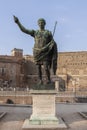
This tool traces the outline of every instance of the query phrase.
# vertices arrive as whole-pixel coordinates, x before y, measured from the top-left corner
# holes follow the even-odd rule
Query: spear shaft
[[[54,34],[56,29],[57,22],[56,20],[53,32],[53,36],[54,38]]]

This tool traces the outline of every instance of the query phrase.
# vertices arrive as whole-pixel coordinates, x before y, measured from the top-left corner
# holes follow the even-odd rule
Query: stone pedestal
[[[55,112],[56,114],[55,110],[56,112],[55,105],[55,101],[56,91],[54,90],[32,90],[31,92],[33,100],[32,112],[32,116],[31,114],[30,119],[26,119],[24,123],[22,128],[24,129],[22,130],[31,130],[40,129],[42,130],[43,128],[45,129],[49,129],[47,128],[52,129],[57,128],[59,130],[62,128],[66,128],[66,126],[60,118],[57,118]]]
[[[44,91],[40,90],[42,91],[38,90],[35,90],[32,92],[33,96],[33,112],[31,116],[29,122],[30,120],[30,124],[36,124],[40,125],[43,124],[41,125],[46,124],[58,124],[58,120],[56,116],[55,115],[55,94],[56,94],[55,90],[42,90]]]

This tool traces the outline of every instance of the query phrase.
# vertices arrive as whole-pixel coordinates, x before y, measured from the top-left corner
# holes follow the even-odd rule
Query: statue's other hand
[[[18,23],[19,20],[18,19],[15,15],[14,17],[13,15],[15,23]]]

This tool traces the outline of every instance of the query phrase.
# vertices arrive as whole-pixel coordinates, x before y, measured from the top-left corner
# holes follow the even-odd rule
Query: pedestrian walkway
[[[79,103],[72,104],[70,103],[60,103],[56,104],[56,115],[59,117],[63,118],[65,122],[68,126],[68,130],[87,130],[87,120],[80,115],[79,112],[87,112],[87,104],[85,103],[81,103],[83,104]],[[18,106],[19,107],[13,106],[0,106],[0,113],[3,112],[7,112],[7,113],[0,121],[0,130],[22,130],[22,126],[25,119],[30,117],[30,116],[32,112],[32,107],[28,106],[23,106],[25,107],[21,106],[22,107]]]

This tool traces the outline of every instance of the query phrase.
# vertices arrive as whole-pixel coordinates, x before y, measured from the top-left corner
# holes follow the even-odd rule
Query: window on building
[[[4,67],[0,68],[0,75],[2,75],[2,76],[6,74],[6,68],[2,68]]]

